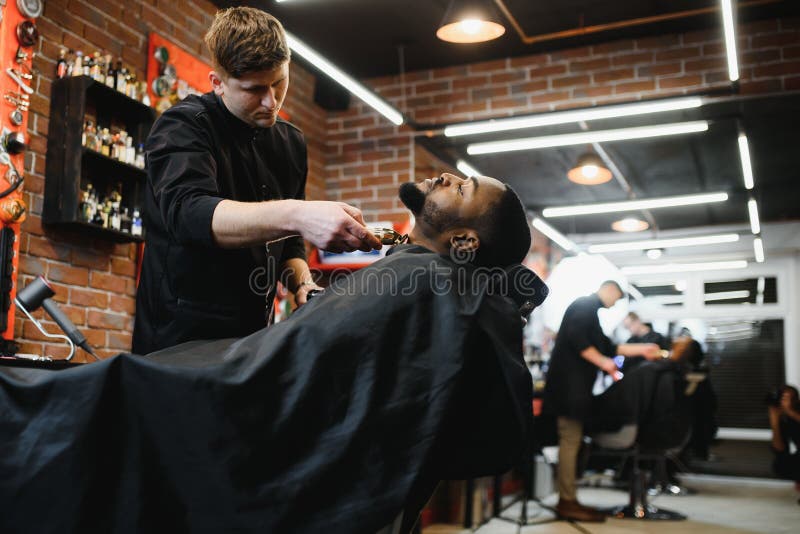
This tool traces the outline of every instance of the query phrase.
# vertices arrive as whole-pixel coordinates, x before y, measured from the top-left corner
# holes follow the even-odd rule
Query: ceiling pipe
[[[570,29],[562,31],[530,36],[526,34],[519,23],[502,0],[494,0],[498,7],[514,28],[523,43],[528,45],[543,42],[580,36],[613,30],[697,16],[716,12],[721,10],[719,5],[652,16],[631,19],[609,23]],[[784,0],[750,0],[737,3],[737,8],[751,7],[782,2]]]

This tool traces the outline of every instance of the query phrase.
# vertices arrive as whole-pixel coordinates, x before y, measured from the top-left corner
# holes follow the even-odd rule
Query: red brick
[[[381,127],[366,129],[362,131],[363,138],[382,137],[396,134],[396,128],[392,126],[383,126]]]
[[[23,327],[22,334],[24,339],[38,341],[49,341],[50,339],[39,331],[37,327],[29,320],[22,320]],[[41,326],[48,332],[52,332],[53,333],[60,332],[59,327],[54,322],[44,321]]]
[[[59,303],[66,304],[68,301],[69,290],[69,286],[64,285],[56,283],[51,280],[50,283],[51,288],[55,291],[55,295],[51,298]]]
[[[126,279],[116,275],[94,271],[92,271],[90,279],[89,286],[93,288],[109,291],[119,294],[124,293],[126,289]]]
[[[507,109],[522,108],[527,107],[528,101],[527,96],[521,95],[521,96],[492,100],[490,103],[492,110],[500,110]]]
[[[63,305],[64,306],[60,306],[61,309],[76,326],[81,326],[85,325],[86,321],[86,313],[85,309],[80,307]]]
[[[562,63],[558,64],[532,68],[529,72],[529,78],[532,79],[544,78],[556,75],[566,74],[568,70],[567,63]]]
[[[703,59],[693,60],[684,62],[684,68],[685,72],[700,72],[719,69],[722,66],[726,66],[727,62],[725,58],[719,57],[721,58]]]
[[[703,73],[703,80],[706,85],[725,84],[729,84],[729,74],[727,70],[722,70],[715,72],[707,72]]]
[[[108,337],[107,347],[111,349],[117,349],[128,352],[131,350],[132,342],[132,336],[130,333],[118,332],[108,332]]]
[[[341,192],[341,199],[346,202],[351,200],[358,199],[365,199],[374,198],[374,191],[370,189],[362,189],[360,190],[350,190]]]
[[[597,83],[601,83],[626,79],[631,79],[635,78],[634,68],[627,68],[625,69],[618,69],[595,73],[593,75],[593,80]]]
[[[457,78],[467,76],[468,72],[468,67],[463,65],[455,66],[443,68],[435,69],[432,73],[433,79],[452,78]]]
[[[496,71],[501,71],[508,68],[508,59],[500,59],[498,60],[478,63],[469,65],[469,73],[478,73]]]
[[[612,65],[616,67],[619,66],[628,66],[652,62],[653,58],[653,52],[634,52],[636,53],[625,54],[612,57]]]
[[[679,59],[696,58],[701,56],[701,48],[696,46],[694,47],[684,47],[661,51],[657,51],[655,55],[655,60],[659,62]]]
[[[380,210],[389,210],[394,209],[395,205],[394,201],[390,200],[378,200],[374,201],[366,201],[362,203],[362,209],[365,210],[375,211]]]
[[[789,31],[788,32],[776,33],[771,34],[754,36],[752,39],[752,49],[757,49],[771,47],[779,47],[789,45],[796,45],[800,39],[800,36],[797,32]]]
[[[66,284],[86,286],[89,280],[89,272],[87,268],[83,267],[73,267],[68,265],[56,263],[50,263],[48,267],[48,272],[47,277],[51,280],[65,283]]]
[[[411,109],[428,105],[432,104],[432,96],[418,96],[416,97],[411,97],[406,100],[406,106]]]
[[[782,54],[784,59],[792,59],[800,57],[800,46],[794,46],[790,47],[787,47],[782,50]]]
[[[103,28],[105,21],[103,16],[99,11],[79,0],[70,0],[69,5],[69,9],[70,13],[99,28]]]
[[[467,89],[480,86],[489,85],[490,77],[486,75],[479,75],[477,76],[471,76],[467,78],[457,79],[452,82],[452,89]]]
[[[40,216],[28,215],[28,216],[21,226],[22,231],[26,232],[26,233],[35,235],[40,236],[44,235],[44,229],[42,225],[42,221]]]
[[[375,116],[369,117],[364,117],[356,119],[345,120],[343,123],[343,130],[351,129],[360,127],[371,126],[375,126]]]
[[[544,79],[532,81],[511,86],[511,94],[528,93],[542,91],[548,89],[548,82]]]
[[[68,30],[76,34],[82,34],[83,28],[83,22],[69,12],[69,10],[52,2],[44,2],[44,18],[50,20],[55,23],[63,29]]]
[[[94,310],[88,310],[88,326],[95,328],[101,328],[113,330],[130,330],[132,320],[130,316]]]
[[[590,98],[602,96],[607,96],[613,93],[613,86],[600,86],[598,87],[576,88],[572,90],[571,98]]]
[[[508,83],[513,82],[520,81],[525,79],[527,74],[524,70],[515,70],[514,71],[510,71],[491,75],[490,80],[492,84]]]
[[[106,334],[105,330],[100,330],[84,328],[82,332],[86,338],[90,346],[95,347],[101,347],[105,346]]]
[[[450,89],[450,81],[435,81],[433,82],[424,83],[414,86],[416,96],[417,95],[422,95],[428,93],[439,92],[446,91]]]
[[[565,60],[572,60],[578,58],[588,57],[591,56],[591,47],[581,47],[579,48],[575,48],[562,50],[550,53],[550,57],[552,61]]]
[[[410,163],[405,161],[394,161],[392,162],[380,163],[378,167],[379,173],[385,173],[399,171],[406,171],[410,168]]]
[[[109,267],[109,259],[106,255],[102,255],[94,253],[93,252],[79,249],[72,249],[71,262],[73,265],[91,268],[96,270],[107,271]]]
[[[668,78],[660,78],[658,81],[659,88],[672,88],[696,86],[702,85],[702,76],[698,75],[691,75],[689,76],[683,76]]]
[[[741,35],[752,35],[762,33],[775,33],[778,29],[778,21],[774,18],[769,20],[765,20],[749,22],[745,24],[740,24],[736,32]]]
[[[69,261],[71,251],[69,247],[62,245],[55,244],[46,238],[41,238],[34,236],[30,236],[28,252],[33,256],[39,256],[64,261]],[[26,178],[26,187],[29,185],[27,177]]]
[[[637,77],[643,78],[667,75],[676,74],[680,73],[682,69],[680,62],[674,62],[670,63],[666,63],[654,65],[636,67]]]
[[[111,295],[109,302],[108,308],[112,311],[127,313],[127,314],[132,315],[136,312],[136,299],[123,295]]]
[[[19,343],[19,348],[18,353],[23,354],[31,354],[39,356],[43,355],[43,344],[40,343],[24,342]]]
[[[785,90],[800,90],[800,76],[796,76],[794,77],[788,77],[784,79],[784,86]]]
[[[556,89],[560,88],[587,85],[590,83],[590,75],[580,75],[578,76],[570,76],[561,78],[557,78],[551,79],[552,88]]]
[[[510,63],[511,67],[525,67],[533,65],[543,65],[549,63],[549,58],[547,54],[539,54],[535,55],[511,58]]]
[[[532,95],[530,98],[531,104],[549,103],[562,100],[566,100],[570,98],[570,93],[567,91],[560,92],[552,92],[539,95]]]
[[[507,86],[505,87],[494,87],[478,89],[473,89],[471,92],[472,101],[492,100],[496,98],[507,96],[509,92]]]
[[[22,254],[19,258],[18,268],[20,273],[36,276],[44,275],[46,271],[46,263],[41,259]]]
[[[366,162],[369,161],[374,161],[392,158],[394,154],[392,149],[377,149],[376,150],[360,154],[361,160]]]
[[[626,40],[622,41],[616,41],[592,46],[592,52],[597,55],[600,54],[608,54],[618,52],[626,51],[634,49],[635,43],[633,40]]]
[[[469,92],[466,90],[460,90],[458,91],[451,91],[451,92],[434,95],[432,96],[432,100],[433,104],[443,104],[454,103],[464,101],[469,99]]]
[[[610,58],[606,57],[604,58],[591,59],[583,61],[574,61],[569,63],[570,73],[592,71],[610,68],[611,64]]]
[[[486,102],[480,102],[476,103],[472,103],[458,104],[452,106],[452,114],[467,113],[472,113],[482,111],[484,111],[488,109]]]
[[[108,307],[109,296],[105,292],[82,289],[76,287],[70,288],[70,303],[76,306],[92,307],[104,309]]]
[[[788,61],[760,66],[756,66],[753,71],[754,75],[754,78],[771,77],[776,77],[789,75],[800,74],[800,61]]]
[[[48,356],[54,359],[65,359],[68,357],[71,350],[67,344],[60,345],[54,344],[44,344],[43,351],[43,356]],[[82,359],[84,355],[82,350],[79,348],[75,348],[74,358],[71,361],[75,363],[82,363],[89,361]]]
[[[391,184],[395,184],[393,176],[389,175],[378,175],[380,176],[366,177],[362,178],[361,181],[362,187],[368,187],[384,185]]]

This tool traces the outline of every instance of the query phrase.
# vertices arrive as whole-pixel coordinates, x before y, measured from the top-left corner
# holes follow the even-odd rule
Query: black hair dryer
[[[70,346],[71,350],[66,360],[70,360],[74,356],[75,346],[79,346],[97,359],[98,358],[84,336],[66,315],[51,298],[55,295],[55,292],[43,276],[39,276],[18,293],[15,300],[16,304],[46,337],[66,339]],[[46,311],[65,333],[66,336],[47,333],[36,319],[30,314],[41,306]]]

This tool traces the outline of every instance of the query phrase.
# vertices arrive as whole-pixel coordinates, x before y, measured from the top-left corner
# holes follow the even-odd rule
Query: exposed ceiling
[[[756,98],[729,97],[696,110],[659,114],[657,123],[701,119],[711,120],[709,132],[657,139],[602,144],[639,198],[719,191],[729,192],[730,200],[721,204],[649,211],[652,216],[655,230],[664,231],[692,227],[747,224],[747,192],[743,186],[737,144],[737,119],[744,127],[750,140],[756,185],[754,192],[763,222],[800,220],[800,174],[797,163],[797,126],[800,122],[800,92]],[[528,44],[511,28],[499,40],[473,45],[456,45],[437,40],[435,34],[449,0],[307,0],[230,2],[217,0],[217,6],[252,5],[276,15],[291,31],[351,75],[362,78],[525,55],[627,38],[721,27],[719,12]],[[574,147],[466,157],[481,173],[502,178],[512,184],[532,211],[551,206],[624,199],[628,196],[616,180],[600,186],[578,186],[566,180],[566,173],[586,147]],[[505,0],[505,4],[529,37],[589,26],[717,6],[719,0],[561,0],[557,1]],[[800,2],[793,0],[740,0],[739,23],[767,18],[800,15]],[[607,233],[611,222],[622,217],[618,214],[549,219],[550,223],[564,233],[577,234]],[[449,162],[466,156],[466,143],[503,138],[501,133],[490,138],[420,138],[422,143]],[[591,122],[591,129],[615,128],[647,124],[652,118],[629,118]],[[513,132],[509,137],[577,131],[574,125]]]
[[[716,27],[720,27],[720,13],[715,12],[668,21],[562,39],[557,39],[526,45],[510,26],[502,37],[490,42],[467,45],[446,43],[436,38],[435,33],[447,8],[448,0],[284,0],[252,0],[240,2],[224,0],[213,0],[219,6],[248,5],[266,10],[281,20],[285,27],[351,75],[360,78],[397,74],[401,68],[399,48],[403,48],[404,70],[409,71],[464,64],[500,58],[520,56],[620,39]],[[717,0],[503,0],[509,11],[518,22],[526,35],[535,36],[579,28],[719,5]],[[740,4],[754,4],[739,10],[739,21],[743,22],[800,12],[800,3],[795,0],[740,0]]]

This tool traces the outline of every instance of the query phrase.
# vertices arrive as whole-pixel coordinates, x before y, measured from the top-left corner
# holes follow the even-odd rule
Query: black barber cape
[[[304,198],[307,169],[306,145],[302,133],[291,124],[279,119],[274,126],[264,129],[251,127],[229,112],[220,98],[212,92],[199,97],[191,96],[166,111],[155,123],[146,144],[148,176],[143,213],[146,240],[133,337],[133,351],[143,354],[191,340],[244,337],[266,326],[271,310],[275,286],[282,264],[290,258],[306,258],[301,237],[293,237],[270,244],[267,251],[264,246],[240,249],[221,249],[213,243],[210,221],[218,203],[225,199],[247,202]]]
[[[566,310],[559,329],[551,356],[547,375],[543,409],[549,414],[583,420],[588,416],[592,401],[592,390],[597,374],[598,368],[581,356],[581,352],[592,345],[605,356],[613,357],[616,353],[616,345],[603,333],[597,312],[603,305],[600,298],[595,294],[576,299]]]
[[[522,329],[517,302],[495,290],[469,266],[458,269],[450,260],[414,245],[403,245],[387,258],[336,282],[285,321],[241,339],[187,343],[143,357],[126,354],[61,372],[0,367],[0,529],[1,533],[144,532],[375,533],[405,510],[406,528],[411,526],[439,479],[472,477],[505,471],[522,457],[530,421],[531,378],[521,355]],[[546,289],[528,269],[528,278],[520,283]]]

